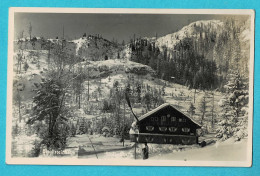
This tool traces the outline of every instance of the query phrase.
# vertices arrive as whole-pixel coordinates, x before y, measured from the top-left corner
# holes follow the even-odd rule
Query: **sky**
[[[30,22],[32,26],[32,36],[51,38],[62,37],[63,33],[63,26],[65,37],[70,40],[80,38],[85,33],[88,35],[100,34],[109,41],[114,39],[120,42],[124,41],[128,43],[135,33],[135,37],[153,37],[157,34],[158,37],[175,32],[194,21],[205,20],[222,20],[228,16],[220,15],[208,15],[188,14],[190,15],[182,14],[87,14],[75,13],[71,14],[67,13],[20,13],[16,12],[14,18],[15,37],[16,39],[23,30],[25,36],[29,36],[28,32]]]

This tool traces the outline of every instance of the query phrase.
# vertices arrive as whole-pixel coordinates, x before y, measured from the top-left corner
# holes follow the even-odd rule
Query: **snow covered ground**
[[[202,148],[197,145],[188,146],[172,145],[168,145],[148,144],[149,148],[149,160],[167,160],[188,161],[188,160],[193,161],[246,161],[247,157],[247,139],[244,139],[238,142],[234,142],[232,138],[224,142],[218,142],[214,144]],[[109,152],[98,154],[98,158],[101,159],[117,158],[124,159],[134,159],[134,147],[130,150],[111,152]],[[140,143],[137,148],[137,160],[142,160],[141,148],[144,147]]]
[[[189,161],[195,161],[193,160],[202,161],[246,161],[247,157],[247,139],[244,139],[236,143],[233,137],[223,142],[221,140],[209,145],[202,148],[198,145],[182,145],[160,144],[148,144],[149,148],[149,160],[166,160]],[[119,138],[111,137],[105,137],[98,135],[78,135],[73,137],[68,140],[68,148],[78,148],[78,158],[89,158],[94,159],[98,157],[98,159],[135,159],[135,150],[134,143],[129,141],[130,140],[125,140],[125,145],[123,146]],[[145,146],[142,144],[137,144],[136,151],[136,160],[142,160],[142,148]],[[95,149],[94,151],[93,146]]]
[[[190,150],[180,151],[174,151],[170,153],[164,154],[155,155],[151,155],[150,159],[154,159],[175,160],[186,160],[184,161],[191,160],[212,161],[246,161],[247,157],[247,139],[243,139],[243,140],[238,142],[234,142],[234,139],[230,139],[224,142],[218,142],[212,145],[207,146],[203,148],[195,148]]]

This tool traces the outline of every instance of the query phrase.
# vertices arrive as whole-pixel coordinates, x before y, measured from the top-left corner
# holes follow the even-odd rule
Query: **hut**
[[[139,131],[137,133],[135,128],[133,133],[133,129],[130,135],[131,141],[135,142],[144,143],[144,142],[162,144],[177,144],[188,145],[197,144],[198,140],[197,129],[201,129],[201,125],[193,119],[186,114],[182,112],[172,105],[168,103],[166,103],[149,112],[138,118],[138,122],[136,123],[136,127]]]

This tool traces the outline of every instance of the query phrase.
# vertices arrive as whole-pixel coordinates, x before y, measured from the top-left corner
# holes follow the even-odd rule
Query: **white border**
[[[221,9],[127,9],[105,8],[45,8],[11,7],[9,11],[8,50],[8,58],[7,93],[6,140],[6,164],[19,164],[42,165],[106,165],[149,166],[202,166],[243,167],[251,167],[252,163],[252,146],[253,112],[253,98],[254,64],[254,35],[255,31],[254,27],[255,17],[255,10],[235,9],[236,10],[225,9],[227,10]],[[12,136],[11,138],[12,122],[12,107],[13,73],[13,52],[14,30],[14,12],[41,13],[88,13],[127,14],[211,14],[234,15],[251,15],[251,30],[250,45],[249,84],[249,108],[248,131],[247,156],[247,160],[243,162],[233,161],[187,161],[165,160],[145,160],[115,159],[85,159],[63,158],[11,158],[11,144]]]

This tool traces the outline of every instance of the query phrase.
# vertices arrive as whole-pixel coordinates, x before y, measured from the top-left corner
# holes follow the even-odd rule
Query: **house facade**
[[[166,103],[149,112],[138,118],[139,120],[138,125],[138,129],[139,133],[135,134],[135,137],[132,136],[131,140],[141,143],[147,142],[147,143],[170,144],[179,144],[186,145],[197,144],[198,140],[197,129],[201,128],[200,124],[186,114],[185,114],[172,105]]]

